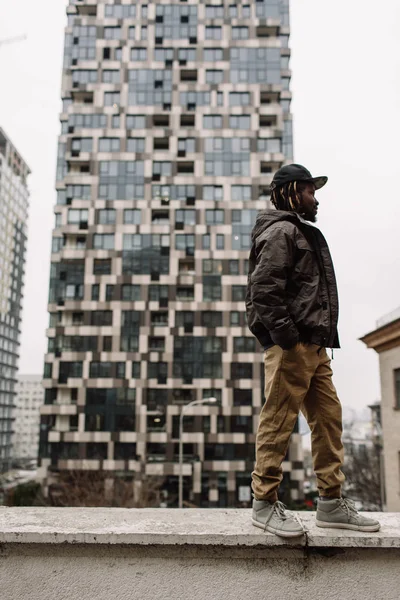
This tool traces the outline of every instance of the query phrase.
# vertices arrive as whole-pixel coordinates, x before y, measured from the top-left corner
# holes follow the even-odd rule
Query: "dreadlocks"
[[[301,204],[301,194],[307,186],[303,181],[295,182],[290,182],[279,188],[273,189],[271,193],[271,201],[276,209],[287,211],[298,212]]]

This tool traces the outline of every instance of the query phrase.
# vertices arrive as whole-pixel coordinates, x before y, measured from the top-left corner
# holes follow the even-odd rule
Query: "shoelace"
[[[273,505],[273,509],[265,523],[264,530],[266,530],[266,528],[273,515],[276,514],[280,519],[285,520],[291,518],[297,522],[305,531],[307,531],[297,515],[291,513],[290,515],[286,514],[286,507],[281,501],[276,501]]]
[[[343,511],[346,512],[348,518],[352,517],[352,512],[354,516],[358,516],[358,512],[355,506],[355,505],[354,501],[350,500],[351,499],[340,498],[340,502],[339,504]]]

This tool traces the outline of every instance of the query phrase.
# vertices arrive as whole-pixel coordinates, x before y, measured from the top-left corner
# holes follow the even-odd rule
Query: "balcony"
[[[372,534],[342,530],[317,529],[314,523],[315,513],[302,513],[301,517],[309,530],[305,537],[294,540],[284,540],[252,526],[250,509],[160,509],[76,508],[4,508],[0,510],[0,543],[2,547],[0,566],[2,597],[8,598],[52,600],[59,598],[73,600],[121,598],[163,600],[167,598],[187,600],[247,598],[251,600],[272,596],[277,600],[298,600],[315,597],[334,599],[368,600],[398,598],[400,543],[400,516],[394,512],[375,515],[382,523],[382,531]]]

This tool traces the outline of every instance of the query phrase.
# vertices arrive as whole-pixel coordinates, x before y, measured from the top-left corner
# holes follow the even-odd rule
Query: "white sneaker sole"
[[[265,525],[253,519],[252,520],[252,524],[257,527],[264,530],[274,534],[280,537],[288,538],[292,538],[302,536],[305,534],[305,530],[297,532],[290,532],[286,531],[278,530],[268,525],[265,528]]]
[[[333,523],[316,520],[316,525],[319,527],[324,528],[345,529],[366,532],[375,532],[380,530],[380,524],[376,525],[368,525],[364,526],[345,523]]]

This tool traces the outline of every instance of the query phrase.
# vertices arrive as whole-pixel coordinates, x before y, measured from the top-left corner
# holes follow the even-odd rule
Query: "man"
[[[314,192],[325,185],[328,178],[324,176],[313,178],[306,168],[296,163],[278,169],[271,185],[271,200],[276,209],[260,211],[252,235],[246,303],[248,326],[264,349],[265,379],[265,403],[261,411],[256,443],[256,465],[252,474],[253,504],[253,524],[283,537],[294,537],[305,533],[301,522],[278,501],[278,488],[282,478],[282,464],[288,449],[290,437],[301,409],[306,418],[311,430],[313,464],[316,475],[319,494],[316,522],[318,526],[352,529],[363,531],[377,531],[380,526],[378,522],[360,515],[351,501],[341,497],[341,489],[344,479],[341,469],[343,459],[341,406],[332,382],[332,372],[326,348],[340,348],[337,329],[338,315],[338,297],[334,269],[328,246],[322,233],[310,223],[315,223],[319,205]]]

